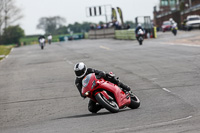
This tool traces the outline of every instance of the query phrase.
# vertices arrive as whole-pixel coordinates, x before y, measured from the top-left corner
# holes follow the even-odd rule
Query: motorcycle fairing
[[[108,91],[115,95],[114,96],[114,97],[119,107],[119,108],[123,108],[124,106],[128,106],[131,102],[131,98],[126,94],[116,85],[108,81],[106,81],[102,78],[103,79],[97,79],[94,73],[90,73],[92,74],[89,74],[84,78],[82,82],[83,86],[82,90],[82,94],[83,96],[86,92],[90,92],[88,97],[90,97],[93,101],[97,102],[95,98],[94,97],[96,94],[100,93],[106,98],[107,98],[109,101],[110,97],[106,91]],[[94,92],[94,95],[90,95],[93,94]]]
[[[119,108],[123,108],[125,106],[130,104],[131,102],[131,101],[130,97],[126,97],[128,96],[116,85],[108,81],[105,81],[105,82],[99,85],[96,89],[100,88],[104,88],[103,89],[108,91],[114,94],[116,101],[119,107]]]

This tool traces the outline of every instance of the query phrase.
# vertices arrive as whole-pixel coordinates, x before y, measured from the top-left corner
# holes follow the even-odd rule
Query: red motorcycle
[[[137,96],[134,95],[129,93],[124,93],[117,85],[105,80],[102,78],[98,78],[98,75],[95,75],[95,73],[91,73],[84,77],[83,81],[82,82],[83,87],[82,90],[82,95],[90,98],[97,103],[98,103],[103,107],[113,113],[117,113],[119,110],[120,109],[124,109],[122,108],[128,107],[132,109],[135,109],[139,107],[140,105],[140,101]]]

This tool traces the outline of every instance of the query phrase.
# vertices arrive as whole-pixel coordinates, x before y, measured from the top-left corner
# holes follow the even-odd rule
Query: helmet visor
[[[86,69],[86,67],[85,67],[81,70],[76,70],[75,73],[77,77],[83,77],[85,73]]]

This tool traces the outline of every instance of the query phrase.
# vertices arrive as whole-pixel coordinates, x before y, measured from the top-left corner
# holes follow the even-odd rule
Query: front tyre
[[[131,109],[135,109],[139,107],[140,105],[140,101],[138,97],[132,94],[131,98],[131,102],[129,106]]]
[[[106,99],[101,93],[98,93],[95,97],[95,98],[98,102],[98,103],[108,110],[113,113],[117,113],[119,111],[119,107],[115,101]]]
[[[44,48],[44,44],[42,43],[40,43],[40,46],[43,51]]]
[[[143,39],[143,37],[141,35],[138,40],[140,45],[142,45]]]
[[[173,30],[174,37],[175,35],[176,37],[177,31],[178,30]]]

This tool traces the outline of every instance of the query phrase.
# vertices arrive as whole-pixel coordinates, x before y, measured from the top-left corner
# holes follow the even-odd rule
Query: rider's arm
[[[111,74],[107,73],[106,73],[103,71],[95,70],[97,69],[88,68],[88,72],[91,73],[95,73],[95,75],[100,75],[100,78],[103,78],[108,81],[113,82],[111,83],[118,84],[120,82],[119,79],[115,78],[115,76]]]
[[[88,73],[95,73],[95,75],[99,75],[103,78],[105,78],[106,74],[104,71],[100,71],[92,68],[89,68],[87,69]]]
[[[75,84],[82,98],[83,97],[85,96],[82,96],[82,92],[81,94],[82,90],[82,80],[81,80],[77,78],[76,77]]]
[[[138,32],[140,28],[141,27],[137,27],[135,31],[135,34],[138,34]]]

